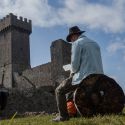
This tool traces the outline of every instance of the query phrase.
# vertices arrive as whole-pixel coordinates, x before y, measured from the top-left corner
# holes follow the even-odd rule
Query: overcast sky
[[[0,0],[0,18],[2,18],[11,12],[18,16],[22,16],[32,20],[33,31],[30,37],[31,65],[32,67],[46,63],[51,60],[50,55],[50,48],[51,42],[57,39],[61,38],[65,40],[65,38],[68,33],[68,28],[74,25],[78,25],[82,30],[86,30],[85,35],[98,42],[101,48],[102,53],[102,57],[104,69],[104,73],[114,78],[122,87],[125,91],[125,13],[125,0]]]

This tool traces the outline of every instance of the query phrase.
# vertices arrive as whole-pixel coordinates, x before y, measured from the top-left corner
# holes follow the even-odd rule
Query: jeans
[[[72,77],[68,77],[70,78],[65,79],[56,89],[55,91],[57,104],[58,109],[59,113],[60,116],[63,117],[68,117],[68,114],[66,102],[66,94],[70,92],[75,90],[78,86],[79,85],[73,85],[71,84],[72,80]]]

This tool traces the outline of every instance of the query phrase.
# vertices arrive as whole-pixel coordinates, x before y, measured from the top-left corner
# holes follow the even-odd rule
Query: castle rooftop
[[[30,33],[32,32],[32,24],[31,20],[27,20],[27,18],[19,17],[19,19],[16,17],[18,16],[16,16],[11,13],[5,17],[4,18],[0,20],[0,32],[1,32],[11,27],[13,27],[18,28],[27,32]]]

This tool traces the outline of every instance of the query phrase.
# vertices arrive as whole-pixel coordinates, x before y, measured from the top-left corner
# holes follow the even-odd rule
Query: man
[[[74,26],[69,29],[69,33],[66,40],[72,44],[71,57],[71,72],[70,77],[65,80],[57,87],[55,92],[56,94],[57,108],[58,106],[59,116],[52,120],[56,122],[69,120],[69,116],[67,110],[66,102],[66,98],[65,94],[76,89],[80,83],[89,77],[90,81],[90,75],[94,73],[96,78],[96,74],[103,74],[103,69],[101,55],[100,48],[98,44],[92,40],[88,38],[84,35],[82,34],[86,31],[81,31],[78,26]]]

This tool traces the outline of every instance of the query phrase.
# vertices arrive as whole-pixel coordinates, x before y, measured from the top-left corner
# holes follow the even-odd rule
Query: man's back
[[[73,72],[75,73],[73,77],[72,84],[78,84],[85,78],[89,75],[92,74],[103,74],[103,69],[101,55],[100,49],[99,45],[95,42],[86,37],[81,35],[78,40],[73,43],[72,46],[72,51],[71,64]]]

